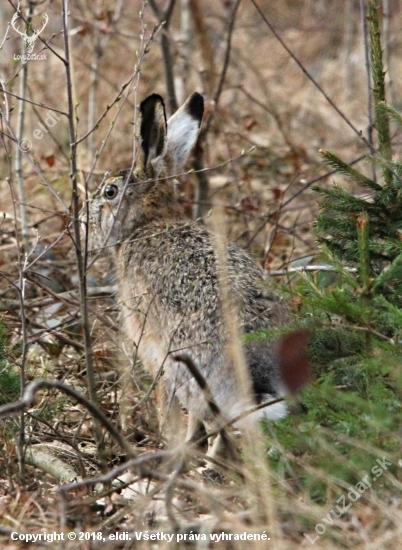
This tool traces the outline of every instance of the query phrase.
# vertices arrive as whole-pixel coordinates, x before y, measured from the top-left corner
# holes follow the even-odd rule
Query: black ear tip
[[[194,92],[188,101],[188,111],[191,116],[195,119],[201,121],[204,111],[204,99],[202,95],[197,92]]]
[[[163,97],[158,94],[154,93],[145,98],[140,104],[140,110],[142,114],[147,113],[150,109],[154,109],[157,104],[163,105],[162,106],[164,110],[164,104]]]

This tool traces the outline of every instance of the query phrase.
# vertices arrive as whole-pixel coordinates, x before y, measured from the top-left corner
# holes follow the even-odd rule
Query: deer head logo
[[[21,35],[27,47],[27,52],[28,54],[32,53],[34,46],[36,40],[46,26],[48,22],[49,18],[47,14],[43,14],[42,17],[43,22],[41,30],[34,30],[33,34],[30,36],[25,32],[21,32],[18,27],[15,26],[17,19],[20,17],[18,12],[16,12],[13,17],[11,21],[11,25],[17,33]]]

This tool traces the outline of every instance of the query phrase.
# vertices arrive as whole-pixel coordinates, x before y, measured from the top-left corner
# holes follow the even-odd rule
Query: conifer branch
[[[386,101],[385,90],[385,82],[382,58],[382,52],[378,14],[378,8],[375,0],[369,0],[368,9],[368,17],[370,33],[370,53],[372,70],[373,88],[375,115],[375,124],[377,132],[379,145],[379,150],[384,159],[388,160],[392,160],[392,152],[388,118],[379,106],[381,103]],[[388,168],[384,167],[383,171],[385,183],[389,186],[392,182],[392,174]]]
[[[366,187],[376,190],[380,190],[383,188],[371,179],[367,177],[342,160],[334,154],[328,151],[320,150],[319,152],[321,153],[325,162],[329,165],[334,168],[340,173],[350,178],[360,184]]]
[[[333,213],[338,212],[342,214],[351,213],[356,213],[365,210],[376,210],[373,205],[362,198],[356,197],[335,184],[330,188],[328,189],[317,186],[312,187],[312,190],[319,193],[323,197],[323,201],[320,206],[323,211],[328,212],[334,224]],[[339,225],[337,221],[337,226],[339,229]]]
[[[369,236],[369,217],[367,212],[361,212],[358,217],[357,223],[358,241],[360,265],[360,276],[363,288],[363,292],[366,293],[369,291],[370,283],[370,259]]]
[[[382,286],[390,281],[402,278],[402,253],[396,257],[391,264],[384,268],[380,274],[376,278],[373,284],[373,290],[378,290]]]
[[[402,126],[402,117],[400,113],[393,107],[391,106],[384,102],[386,101],[382,101],[378,103],[378,110],[384,113],[388,116],[388,118],[392,119],[400,125]]]

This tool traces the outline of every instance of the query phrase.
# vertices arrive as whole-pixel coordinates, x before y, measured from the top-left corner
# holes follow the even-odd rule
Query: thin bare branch
[[[322,87],[305,67],[304,65],[287,45],[281,37],[257,3],[256,0],[250,0],[256,9],[265,23],[288,54],[295,62],[306,76],[320,92],[326,100],[359,138],[363,141],[366,146],[370,149],[370,145],[366,138],[362,135],[361,131],[356,128],[350,120],[327,94]]]
[[[0,417],[8,416],[16,412],[23,410],[25,407],[32,406],[35,400],[35,396],[38,391],[44,388],[56,389],[67,395],[86,408],[91,414],[109,433],[116,443],[129,458],[133,456],[133,452],[131,447],[96,404],[91,400],[89,400],[79,392],[68,386],[58,381],[53,381],[42,379],[37,379],[29,384],[24,390],[21,399],[15,402],[9,403],[0,407]]]

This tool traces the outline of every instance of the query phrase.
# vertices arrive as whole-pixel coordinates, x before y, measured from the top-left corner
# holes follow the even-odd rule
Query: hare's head
[[[154,220],[167,220],[179,216],[180,210],[174,195],[174,177],[182,168],[197,139],[204,109],[203,97],[195,92],[174,115],[166,122],[165,108],[161,96],[154,94],[146,98],[140,105],[140,140],[134,169],[121,171],[105,180],[98,190],[89,207],[91,227],[95,230],[99,241],[113,245],[129,238],[137,229]]]

